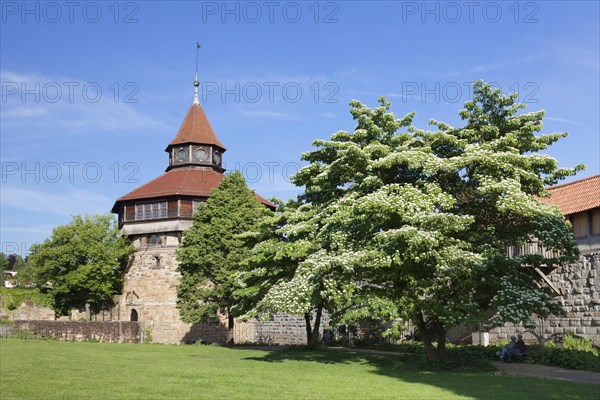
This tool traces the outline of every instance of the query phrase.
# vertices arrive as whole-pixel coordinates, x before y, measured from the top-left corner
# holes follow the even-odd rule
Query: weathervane
[[[195,89],[194,90],[194,104],[199,104],[198,95],[198,88],[200,84],[198,80],[198,58],[199,50],[201,47],[197,39],[196,41],[196,72],[194,84]]]

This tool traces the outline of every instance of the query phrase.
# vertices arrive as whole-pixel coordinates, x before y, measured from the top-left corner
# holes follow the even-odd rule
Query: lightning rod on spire
[[[199,104],[198,93],[199,82],[198,79],[198,64],[199,50],[201,47],[197,39],[196,42],[196,71],[194,85],[195,89],[194,90],[194,104]]]

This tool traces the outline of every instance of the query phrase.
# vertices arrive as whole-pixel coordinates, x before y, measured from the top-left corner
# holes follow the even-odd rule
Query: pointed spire
[[[196,71],[194,85],[195,89],[194,90],[194,104],[199,104],[198,93],[199,82],[198,79],[198,56],[199,50],[201,47],[197,40],[196,41]]]
[[[193,103],[189,108],[187,113],[174,139],[168,145],[165,151],[169,152],[173,146],[178,146],[187,144],[202,145],[207,145],[215,147],[222,151],[226,151],[226,147],[219,141],[212,128],[201,105],[198,100],[198,88],[199,84],[198,77],[198,49],[200,49],[200,44],[196,41],[197,56],[196,65],[196,78],[194,82],[195,90]]]
[[[175,138],[171,141],[167,147],[167,152],[170,146],[172,146],[192,143],[197,144],[213,145],[225,151],[226,147],[219,141],[212,128],[201,105],[199,104],[191,104],[187,113]]]

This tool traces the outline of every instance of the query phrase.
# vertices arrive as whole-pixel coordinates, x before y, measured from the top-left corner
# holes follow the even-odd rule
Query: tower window
[[[136,220],[155,219],[162,218],[166,218],[168,214],[168,206],[166,200],[161,202],[140,204],[136,204]]]

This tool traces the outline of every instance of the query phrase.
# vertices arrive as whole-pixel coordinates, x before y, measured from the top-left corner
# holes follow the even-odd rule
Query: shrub
[[[498,355],[496,354],[502,350],[503,346],[499,345],[491,345],[486,347],[479,345],[466,345],[462,346],[455,346],[449,347],[448,352],[456,354],[458,356],[469,358],[476,358],[490,360],[498,360]]]
[[[0,288],[0,297],[5,308],[12,311],[18,308],[24,301],[29,300],[39,306],[50,306],[50,298],[48,295],[41,293],[38,288],[29,289],[13,288]]]
[[[600,357],[596,351],[586,351],[571,349],[563,347],[551,346],[547,346],[543,348],[538,348],[529,355],[527,361],[531,363],[556,366],[567,368],[593,371],[600,372]]]
[[[563,347],[566,349],[595,353],[593,354],[598,355],[598,351],[594,348],[591,340],[584,338],[577,338],[572,331],[568,331],[563,340]]]
[[[146,344],[150,344],[153,342],[152,329],[149,327],[145,327],[143,331],[144,343]]]

